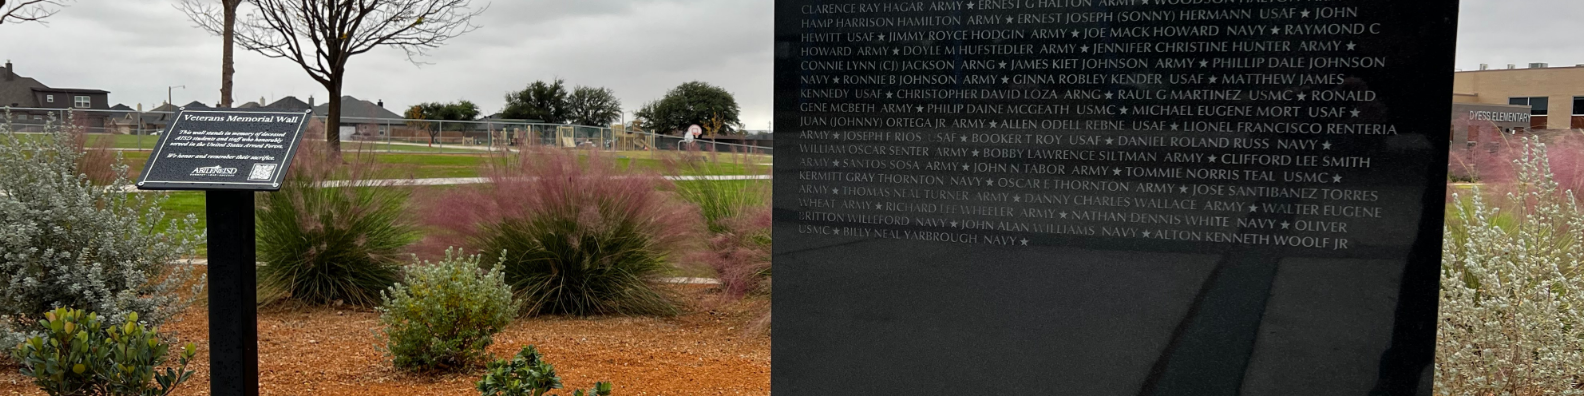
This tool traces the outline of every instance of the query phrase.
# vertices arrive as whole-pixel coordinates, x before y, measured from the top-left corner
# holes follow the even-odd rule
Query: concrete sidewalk
[[[711,285],[721,284],[718,279],[710,278],[685,277],[665,277],[658,280],[663,283],[678,284]],[[192,259],[179,262],[179,264],[183,264],[201,266],[208,266],[208,259]],[[264,263],[258,263],[260,266]]]

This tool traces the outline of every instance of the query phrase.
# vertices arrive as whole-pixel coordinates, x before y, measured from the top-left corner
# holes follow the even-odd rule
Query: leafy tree
[[[714,120],[720,123],[719,134],[735,135],[742,133],[743,126],[739,118],[740,107],[730,93],[721,88],[702,82],[695,81],[682,84],[668,92],[664,98],[647,104],[635,114],[652,130],[659,133],[686,129],[689,125],[699,125],[712,124]]]
[[[411,61],[451,39],[476,29],[471,19],[485,12],[483,7],[474,8],[469,0],[244,0],[252,11],[236,21],[234,40],[245,48],[271,58],[284,58],[296,63],[312,78],[326,88],[329,94],[326,131],[338,131],[342,110],[343,84],[350,58],[382,46],[396,47],[403,50]],[[336,133],[326,133],[333,156],[340,153],[340,136]],[[223,7],[210,7],[208,12],[223,12]],[[224,16],[204,16],[209,20],[223,20]]]
[[[60,8],[72,0],[0,0],[0,25],[7,22],[18,23],[31,22],[46,23],[44,19],[58,13]]]
[[[575,124],[595,126],[606,126],[616,121],[621,115],[622,110],[620,101],[611,89],[578,86],[567,99],[571,122]]]
[[[454,103],[424,103],[410,107],[405,114],[409,126],[424,130],[430,135],[432,145],[443,130],[459,131],[466,128],[466,124],[462,123],[443,124],[431,121],[472,121],[477,119],[480,113],[478,106],[470,101],[464,100]]]
[[[547,83],[543,81],[536,81],[523,90],[506,94],[506,106],[502,113],[503,117],[509,119],[521,119],[538,120],[548,123],[559,124],[564,123],[570,119],[570,113],[568,107],[568,93],[562,79],[557,79],[552,83]]]

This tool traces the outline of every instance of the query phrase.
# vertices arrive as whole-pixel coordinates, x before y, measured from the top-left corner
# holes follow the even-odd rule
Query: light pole
[[[185,85],[179,85],[175,86],[168,86],[167,94],[167,104],[171,105],[174,109],[176,107],[173,102],[172,97],[172,93],[174,88],[181,88],[186,89]]]

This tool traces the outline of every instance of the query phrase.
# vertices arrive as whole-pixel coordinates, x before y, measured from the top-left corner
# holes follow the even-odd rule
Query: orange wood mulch
[[[536,345],[554,366],[569,389],[552,393],[571,396],[571,389],[591,387],[597,381],[613,381],[616,395],[768,395],[770,391],[770,336],[753,328],[757,313],[769,303],[751,300],[671,318],[620,317],[519,319],[497,336],[489,351],[497,358],[508,358],[526,345]],[[478,395],[474,385],[482,375],[482,368],[465,373],[433,376],[411,374],[395,370],[378,349],[384,342],[375,332],[379,327],[377,314],[370,310],[301,307],[261,309],[259,317],[260,395]],[[207,336],[206,308],[196,305],[177,322],[168,324],[161,330],[199,346],[198,360],[192,367],[198,374],[175,395],[208,395]],[[0,367],[0,395],[44,395],[13,367]],[[708,298],[702,290],[691,290],[686,293],[696,300]]]

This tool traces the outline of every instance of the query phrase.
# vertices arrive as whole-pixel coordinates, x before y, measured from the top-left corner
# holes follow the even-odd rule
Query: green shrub
[[[8,113],[0,127],[0,198],[0,345],[10,346],[43,332],[38,322],[25,318],[63,306],[102,313],[108,325],[115,325],[130,312],[141,312],[144,323],[156,327],[186,308],[202,288],[195,267],[175,263],[190,257],[205,238],[196,218],[168,219],[160,208],[168,194],[123,192],[132,185],[125,177],[115,177],[106,185],[97,185],[76,169],[86,156],[73,141],[77,128],[52,122],[45,127],[46,135],[21,135],[14,132]],[[125,175],[127,166],[119,163],[112,175]]]
[[[192,344],[186,344],[179,356],[179,367],[158,369],[166,361],[169,346],[160,340],[155,329],[149,329],[140,324],[136,313],[129,313],[122,325],[104,327],[97,314],[62,308],[47,313],[41,324],[47,329],[45,335],[31,338],[16,347],[15,356],[23,365],[21,372],[48,394],[54,396],[96,395],[109,396],[162,396],[171,394],[176,387],[189,380],[194,372],[186,369],[196,352]]]
[[[1442,267],[1440,317],[1438,328],[1435,386],[1438,395],[1510,395],[1577,394],[1582,384],[1577,370],[1584,365],[1584,274],[1579,266],[1584,257],[1584,216],[1572,191],[1561,190],[1552,172],[1545,147],[1531,142],[1516,162],[1516,182],[1507,187],[1513,190],[1492,206],[1477,189],[1466,198],[1454,195],[1454,215],[1447,218]]]
[[[418,371],[451,370],[470,367],[480,361],[493,341],[493,336],[509,325],[518,308],[498,266],[485,271],[479,270],[479,256],[457,257],[449,249],[443,261],[433,264],[425,262],[410,268],[404,283],[392,286],[387,293],[382,293],[383,304],[378,309],[387,339],[387,349],[394,358],[394,365],[399,368]]]
[[[513,359],[491,362],[483,379],[477,383],[477,388],[483,396],[541,396],[554,389],[561,389],[563,385],[553,365],[543,360],[543,356],[531,345],[522,349]],[[588,390],[576,390],[573,396],[609,396],[612,392],[612,384],[608,382],[597,382],[595,387]]]
[[[265,265],[258,270],[260,288],[311,304],[325,304],[339,301],[365,307],[379,302],[379,293],[399,280],[403,249],[417,238],[415,226],[407,219],[406,211],[410,190],[373,179],[387,173],[374,163],[372,155],[333,156],[317,145],[304,145],[279,193],[262,194],[257,216],[258,256]]]
[[[594,154],[581,161],[573,153],[541,152],[521,154],[518,165],[491,174],[491,182],[468,189],[458,189],[432,208],[427,217],[439,232],[437,238],[452,237],[484,255],[484,261],[502,260],[507,282],[524,302],[525,315],[559,314],[584,315],[614,314],[673,315],[679,312],[673,293],[654,282],[673,267],[669,260],[694,240],[700,228],[696,208],[675,198],[669,191],[671,184],[657,173],[619,172],[611,159]]]

